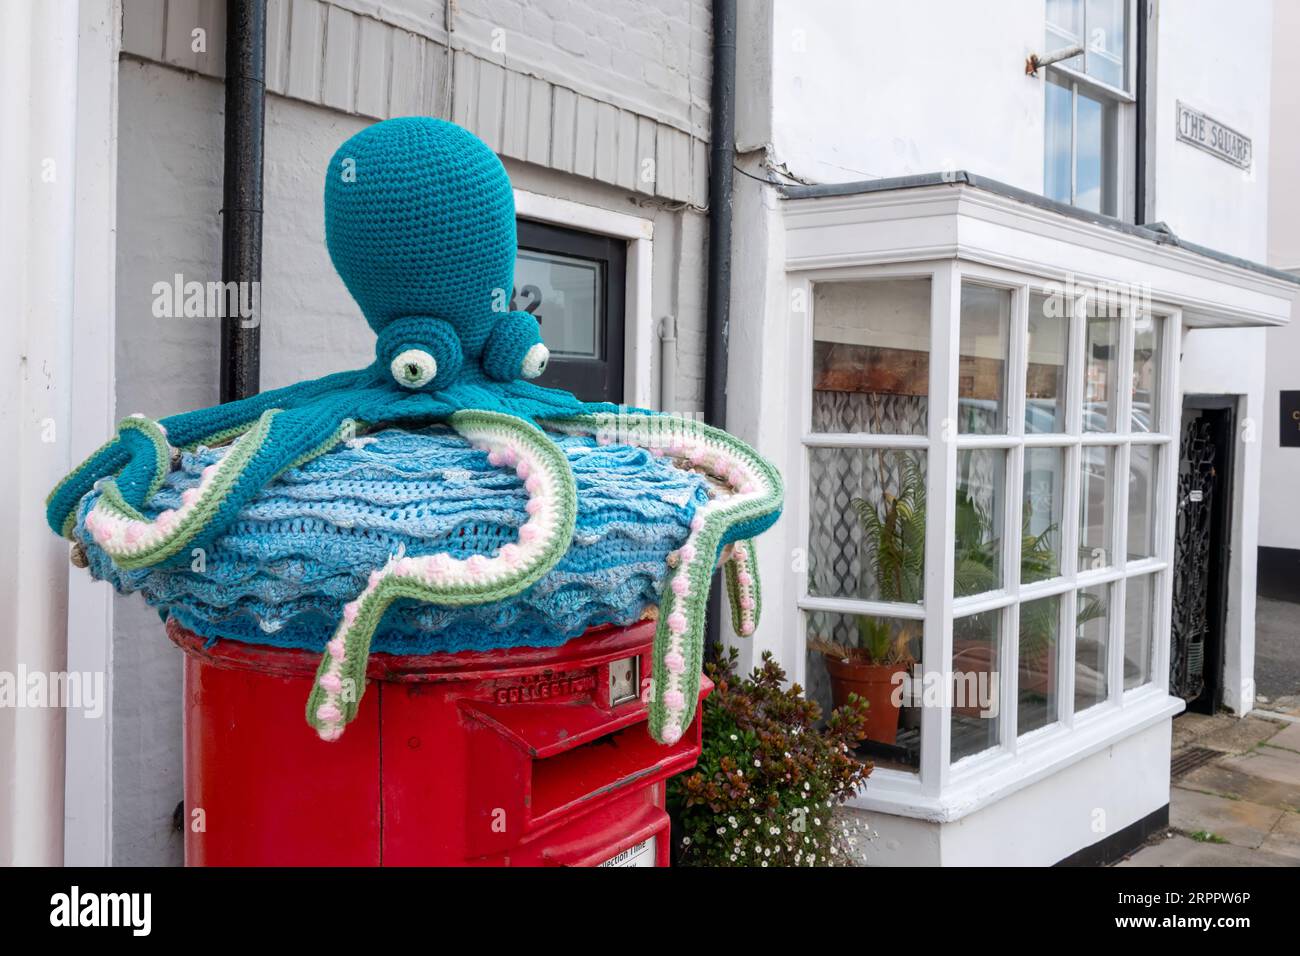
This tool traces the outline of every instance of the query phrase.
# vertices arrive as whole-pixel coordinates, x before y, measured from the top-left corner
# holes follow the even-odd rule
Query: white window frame
[[[1046,86],[1049,76],[1056,76],[1065,81],[1071,93],[1070,156],[1070,204],[1075,204],[1077,185],[1078,130],[1077,124],[1078,95],[1081,91],[1092,97],[1114,101],[1118,110],[1114,161],[1116,170],[1116,217],[1132,223],[1135,217],[1136,188],[1134,155],[1138,136],[1143,134],[1136,127],[1136,96],[1133,90],[1136,79],[1137,0],[1126,0],[1125,15],[1125,60],[1123,65],[1124,85],[1118,88],[1063,63],[1049,64],[1044,70],[1044,149],[1046,149]],[[1087,45],[1087,24],[1085,18],[1083,44]],[[1043,33],[1046,40],[1049,27],[1045,19]],[[1084,0],[1076,0],[1081,6],[1085,6]]]
[[[1122,318],[1117,371],[1117,433],[1082,432],[1085,313],[1086,296],[1077,299],[1071,312],[1065,432],[1024,434],[1028,304],[1031,292],[1048,290],[1051,277],[955,260],[812,271],[800,276],[794,284],[807,304],[799,363],[800,421],[797,437],[798,540],[806,546],[810,531],[811,450],[816,448],[885,449],[926,453],[927,503],[925,598],[921,605],[810,595],[806,568],[797,573],[797,604],[805,647],[808,611],[863,614],[924,621],[922,661],[926,672],[951,669],[953,619],[987,611],[1002,610],[998,654],[1000,679],[999,742],[994,748],[951,762],[951,709],[927,707],[922,710],[920,770],[916,773],[876,767],[871,789],[888,789],[903,795],[937,798],[946,790],[1015,768],[1022,752],[1048,755],[1074,750],[1077,729],[1091,726],[1103,735],[1168,700],[1168,645],[1153,637],[1150,681],[1129,691],[1123,691],[1125,579],[1139,575],[1158,574],[1152,626],[1154,635],[1167,633],[1171,602],[1169,577],[1175,473],[1162,452],[1157,475],[1160,510],[1156,517],[1156,555],[1139,561],[1127,562],[1127,480],[1111,482],[1111,564],[1103,569],[1077,568],[1082,447],[1096,444],[1115,448],[1112,476],[1127,476],[1132,443],[1174,448],[1180,314],[1178,308],[1156,303],[1150,312],[1160,318],[1159,432],[1129,433],[1131,379],[1134,317]],[[926,435],[821,433],[812,431],[814,285],[820,282],[867,281],[883,279],[928,279],[931,285],[929,410]],[[1012,298],[1005,434],[948,434],[958,416],[959,325],[962,282],[1008,290]],[[1002,589],[954,599],[952,534],[957,454],[967,449],[997,449],[1007,451],[1002,537]],[[1020,585],[1020,502],[1025,447],[1064,448],[1060,577],[1027,585]],[[1055,722],[1021,737],[1017,731],[1018,609],[1023,601],[1061,595],[1061,625],[1057,640],[1057,714]],[[1075,715],[1073,688],[1075,632],[1075,596],[1079,588],[1110,584],[1107,700]]]
[[[754,436],[756,447],[782,469],[787,481],[785,517],[759,543],[766,553],[792,556],[792,565],[773,558],[765,592],[765,615],[754,640],[777,651],[790,679],[807,687],[806,610],[825,610],[925,618],[923,662],[951,662],[954,601],[947,597],[952,557],[945,530],[953,525],[956,452],[959,446],[999,440],[980,435],[943,442],[942,419],[957,420],[958,323],[962,277],[1022,290],[1013,307],[1027,319],[1027,290],[1042,282],[1142,286],[1149,294],[1152,313],[1162,316],[1162,427],[1173,431],[1181,405],[1178,360],[1183,329],[1286,325],[1296,286],[1276,276],[1026,201],[1012,190],[940,181],[924,187],[878,189],[783,200],[785,296],[777,296],[775,335],[733,340],[732,363],[759,368],[777,351],[783,372],[766,378],[765,408],[779,409]],[[1012,726],[1006,747],[950,765],[948,714],[940,708],[923,708],[921,765],[918,773],[876,768],[853,804],[864,809],[938,822],[955,820],[1169,719],[1185,706],[1167,693],[1170,581],[1167,560],[1173,549],[1176,442],[1165,432],[1155,560],[1077,575],[1063,590],[1151,569],[1161,575],[1155,616],[1152,682],[1126,693],[1111,661],[1113,700],[1016,740]],[[928,448],[927,602],[919,610],[808,596],[805,554],[809,543],[809,444]],[[811,435],[813,281],[925,277],[932,281],[929,419],[926,436]],[[1091,434],[1067,438],[1014,435],[1008,442],[1020,447],[1054,441],[1069,446],[1067,467],[1077,474],[1082,446],[1109,442],[1122,446],[1115,474],[1126,474],[1128,447],[1148,437]],[[1128,416],[1132,336],[1126,332],[1118,360],[1120,415]],[[1077,489],[1063,505],[1066,554],[1076,553]],[[1022,372],[1014,370],[1010,427],[1022,428]],[[1073,664],[1073,627],[1062,635],[1059,660]],[[1083,327],[1077,316],[1071,329],[1075,357],[1081,355]],[[1116,522],[1127,522],[1127,504],[1116,487]],[[1041,595],[1049,585],[1033,585],[1005,601]],[[1081,380],[1067,400],[1082,416]],[[1113,623],[1112,653],[1119,653],[1124,632]],[[1059,698],[1073,703],[1073,686],[1062,686]],[[1020,357],[1027,346],[1021,334],[1011,345]],[[1123,608],[1124,593],[1112,595],[1113,607]]]

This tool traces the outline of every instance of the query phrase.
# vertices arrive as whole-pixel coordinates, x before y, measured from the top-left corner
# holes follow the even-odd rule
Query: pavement
[[[1256,620],[1256,655],[1254,672],[1258,705],[1278,710],[1275,699],[1300,695],[1300,604],[1267,598],[1261,595],[1257,597]]]
[[[1172,779],[1169,829],[1153,837],[1147,844],[1116,865],[1154,867],[1239,866],[1300,867],[1300,697],[1274,698],[1274,711],[1257,710],[1244,719],[1224,714],[1213,716],[1187,713],[1173,721],[1174,769],[1193,761],[1199,764]]]

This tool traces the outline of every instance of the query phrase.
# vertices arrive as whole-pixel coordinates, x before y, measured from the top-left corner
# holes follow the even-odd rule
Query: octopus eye
[[[402,386],[413,389],[418,389],[432,381],[437,374],[438,364],[433,355],[423,349],[411,348],[401,352],[392,359],[390,370],[395,380]]]
[[[524,378],[531,379],[540,376],[545,370],[549,361],[549,351],[545,345],[539,342],[530,347],[522,360],[520,373]]]

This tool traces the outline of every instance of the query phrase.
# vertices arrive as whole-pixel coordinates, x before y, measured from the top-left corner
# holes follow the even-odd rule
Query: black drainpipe
[[[709,241],[706,317],[705,417],[707,423],[722,428],[726,422],[731,256],[735,120],[736,0],[713,0],[713,71],[711,97],[711,155],[709,189]]]
[[[1135,199],[1134,224],[1141,225],[1146,222],[1147,132],[1146,128],[1148,103],[1147,93],[1149,37],[1149,0],[1138,0],[1136,15],[1137,25],[1136,39],[1135,116],[1134,120],[1135,134]]]
[[[222,247],[222,281],[241,283],[240,288],[260,288],[262,233],[266,4],[261,0],[228,0],[225,58],[225,97]],[[220,370],[220,401],[224,403],[256,394],[260,387],[260,293],[238,296],[238,302],[251,302],[256,310],[252,319],[244,319],[226,296],[228,308],[222,318]]]
[[[725,427],[727,406],[727,375],[731,274],[731,257],[735,120],[736,0],[713,0],[713,29],[709,199],[708,268],[706,305],[706,339],[704,416],[707,423],[720,428]],[[721,641],[720,586],[711,588],[706,617],[706,642],[715,648]]]

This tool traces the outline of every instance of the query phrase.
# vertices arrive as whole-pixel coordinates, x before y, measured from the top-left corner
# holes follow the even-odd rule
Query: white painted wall
[[[43,498],[67,470],[70,458],[74,320],[78,9],[63,3],[46,12],[21,3],[5,11],[5,27],[0,36],[0,127],[5,130],[6,174],[0,186],[0,285],[5,295],[5,361],[0,377],[0,436],[7,450],[5,467],[0,469],[0,509],[8,534],[0,558],[0,672],[57,673],[66,669],[67,544],[52,536],[44,518]],[[62,862],[64,735],[66,713],[56,706],[8,707],[0,708],[0,865],[55,865]]]
[[[838,0],[775,0],[772,33],[772,113],[776,158],[798,176],[816,182],[838,182],[962,168],[1033,191],[1042,191],[1043,81],[1025,77],[1022,66],[1029,52],[1043,52],[1043,0],[1000,0],[996,3],[972,3],[961,0],[871,0],[851,3]]]
[[[974,5],[956,0],[844,3],[829,0],[763,2],[739,30],[738,137],[742,168],[756,176],[805,182],[838,182],[962,168],[1039,193],[1043,186],[1043,81],[1023,76],[1024,57],[1043,50],[1044,4],[1039,0]],[[1203,0],[1158,0],[1151,38],[1154,49],[1149,154],[1155,188],[1148,209],[1188,240],[1261,262],[1267,247],[1272,0],[1249,0],[1229,5]],[[910,855],[934,863],[987,863],[990,834],[1021,833],[1006,861],[1049,863],[1134,821],[1167,801],[1168,722],[1162,721],[1115,746],[971,815],[958,827],[876,816],[899,830],[874,848],[884,861]],[[737,180],[736,287],[733,291],[729,424],[796,478],[799,466],[784,446],[795,422],[778,356],[788,354],[795,318],[785,278],[786,249],[771,190],[749,178]],[[1252,704],[1254,585],[1262,442],[1255,440],[1239,449],[1225,697],[1228,706],[1244,713]],[[1239,395],[1240,414],[1259,424],[1263,417],[1264,333],[1260,330],[1191,332],[1184,341],[1184,391]],[[796,679],[803,674],[790,552],[765,556],[765,613],[751,652],[772,648]],[[1254,138],[1256,164],[1247,174],[1175,140],[1175,101],[1180,99]],[[1107,811],[1103,832],[1093,830],[1090,816],[1098,807]],[[1112,793],[1117,774],[1135,784]]]
[[[1275,3],[1273,37],[1270,166],[1276,173],[1269,179],[1268,264],[1300,274],[1300,60],[1294,53],[1300,38],[1300,4],[1292,2]],[[1260,546],[1300,550],[1300,496],[1295,495],[1295,481],[1300,472],[1300,448],[1281,448],[1279,438],[1279,391],[1300,389],[1300,321],[1293,320],[1291,327],[1269,330],[1266,337],[1265,383],[1261,434],[1262,456]]]
[[[1158,54],[1155,101],[1155,138],[1151,146],[1155,182],[1154,219],[1165,222],[1182,238],[1259,262],[1267,254],[1271,64],[1272,0],[1247,0],[1228,7],[1210,0],[1184,0],[1160,4],[1155,32]],[[1244,424],[1237,447],[1223,703],[1240,714],[1253,707],[1254,626],[1258,536],[1261,523],[1261,452],[1267,440],[1265,390],[1266,334],[1263,330],[1189,330],[1184,341],[1182,385],[1185,394],[1237,395],[1237,419]],[[1245,172],[1175,139],[1175,103],[1180,100],[1253,138],[1255,162]],[[1282,523],[1269,516],[1264,527]]]
[[[857,848],[859,862],[869,866],[1050,866],[1077,851],[1098,842],[1156,811],[1169,802],[1169,766],[1171,743],[1169,724],[1162,721],[952,823],[941,823],[862,810],[843,811],[860,817],[874,832],[874,837]],[[995,847],[990,847],[990,833],[999,835]]]

